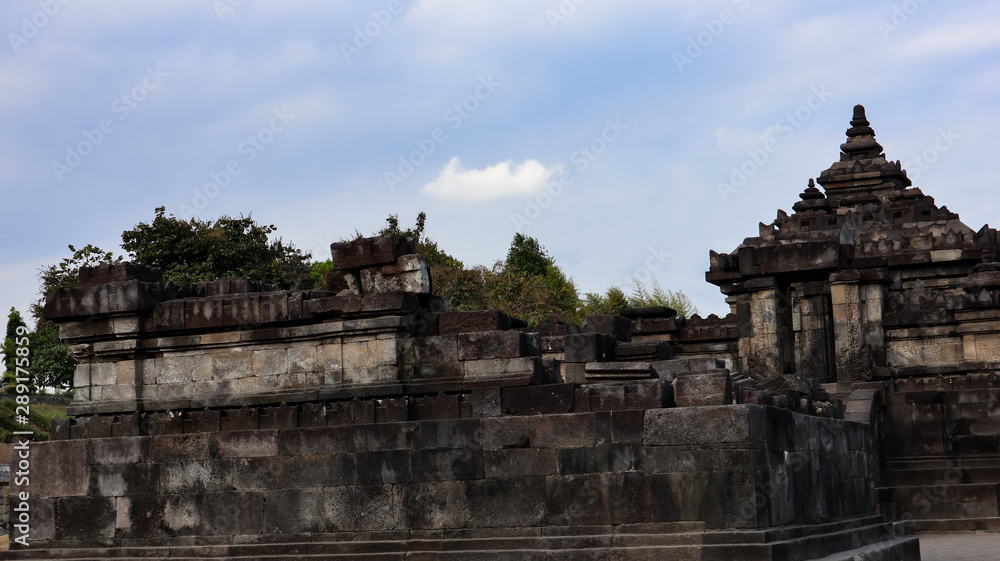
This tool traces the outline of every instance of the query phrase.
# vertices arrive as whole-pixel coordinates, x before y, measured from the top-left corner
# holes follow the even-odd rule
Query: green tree
[[[676,310],[679,317],[689,317],[700,312],[687,295],[680,291],[664,290],[654,278],[651,291],[646,289],[642,282],[637,279],[633,278],[633,290],[628,299],[629,307],[644,307],[665,306]]]
[[[29,336],[29,345],[31,361],[31,376],[35,384],[39,387],[47,387],[65,390],[71,388],[77,362],[68,353],[68,346],[62,343],[59,338],[58,326],[50,322],[44,322],[33,332]]]
[[[166,217],[164,207],[157,207],[152,223],[140,223],[122,234],[122,247],[129,253],[130,261],[159,268],[164,271],[164,279],[183,286],[190,286],[202,281],[228,277],[241,277],[272,284],[284,289],[309,288],[315,286],[309,263],[310,255],[281,240],[269,240],[270,236],[277,228],[273,225],[258,225],[251,216],[235,218],[223,216],[215,220],[182,220],[171,215]]]
[[[531,327],[550,322],[572,322],[575,318],[579,300],[575,285],[556,264],[537,239],[517,233],[513,239],[506,258],[502,265],[495,266],[492,277],[491,307],[500,309],[509,315],[525,320]]]
[[[27,335],[27,326],[18,311],[12,306],[8,316],[5,336],[2,349],[4,364],[3,384],[5,392],[12,393],[17,384],[17,349],[26,345],[17,345],[19,339],[23,342],[28,342]],[[30,344],[29,351],[28,360],[22,360],[22,365],[27,363],[27,369],[30,373]],[[29,376],[29,389],[33,394],[36,388]]]
[[[410,238],[414,240],[417,253],[421,254],[429,267],[444,266],[454,268],[464,269],[464,264],[457,259],[441,250],[436,242],[424,235],[426,220],[426,213],[420,212],[417,217],[415,227],[404,230],[400,228],[398,216],[394,214],[386,218],[387,225],[379,231],[377,235],[396,235]]]
[[[627,295],[620,288],[613,286],[608,289],[605,294],[595,293],[585,293],[582,305],[579,310],[579,319],[584,320],[586,316],[600,314],[618,314],[624,309],[630,307]]]
[[[550,266],[554,261],[535,238],[526,236],[520,233],[516,233],[509,249],[506,260],[506,266],[511,272],[531,276],[543,276],[547,274]]]
[[[598,314],[617,314],[626,308],[665,306],[676,310],[679,317],[689,317],[698,313],[698,308],[694,306],[690,298],[681,291],[664,290],[654,278],[651,291],[640,281],[633,278],[632,293],[627,295],[622,289],[616,286],[610,287],[605,294],[593,293],[585,293],[578,317],[581,321],[589,315]]]

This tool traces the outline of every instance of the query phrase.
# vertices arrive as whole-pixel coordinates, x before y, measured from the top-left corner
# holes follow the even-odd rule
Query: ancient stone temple
[[[854,415],[872,414],[881,446],[883,503],[918,529],[1000,529],[997,492],[1000,481],[1000,272],[997,231],[985,225],[976,232],[911,184],[900,164],[886,159],[860,104],[841,147],[841,159],[819,175],[820,191],[811,180],[790,215],[780,209],[773,224],[760,224],[759,236],[748,238],[732,254],[712,254],[707,279],[720,287],[735,312],[734,324],[738,331],[738,371],[763,382],[789,374],[825,382],[832,393],[856,398]],[[874,399],[874,405],[864,412],[859,399]]]
[[[410,240],[399,237],[364,238],[330,248],[338,270],[324,291],[280,291],[242,279],[221,279],[184,290],[163,282],[159,272],[128,263],[80,269],[80,286],[49,294],[45,309],[78,360],[72,420],[53,423],[53,441],[31,445],[31,484],[12,486],[12,514],[27,505],[31,521],[10,529],[15,548],[0,559],[362,559],[375,561],[740,560],[919,560],[918,543],[911,530],[997,527],[1000,336],[1000,283],[995,229],[972,230],[911,185],[900,165],[886,160],[859,105],[838,162],[811,182],[796,205],[730,254],[712,254],[707,280],[720,286],[734,312],[723,318],[679,318],[669,308],[642,308],[588,318],[583,326],[544,326],[534,330],[496,310],[454,312],[431,292],[432,278]]]

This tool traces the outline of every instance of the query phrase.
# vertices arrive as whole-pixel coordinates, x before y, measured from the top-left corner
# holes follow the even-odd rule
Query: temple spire
[[[866,115],[864,105],[854,105],[852,120],[846,132],[847,139],[840,147],[841,152],[839,161],[821,173],[817,181],[826,190],[826,196],[838,199],[860,195],[884,195],[901,190],[911,185],[898,163],[887,161],[883,153],[883,148],[875,139],[875,134]]]
[[[875,133],[865,115],[865,109],[861,104],[854,106],[854,116],[850,122],[851,126],[846,132],[848,139],[841,147],[842,153],[841,161],[855,160],[879,157],[882,153],[883,147],[875,141]]]

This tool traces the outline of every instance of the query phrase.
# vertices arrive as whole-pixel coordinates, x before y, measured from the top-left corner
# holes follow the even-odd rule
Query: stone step
[[[954,467],[992,467],[1000,465],[1000,455],[994,454],[977,454],[973,455],[949,456],[921,456],[888,458],[884,466],[889,470],[900,469],[944,469]]]
[[[613,529],[593,527],[571,535],[522,536],[506,537],[480,534],[465,538],[450,537],[441,539],[321,541],[200,546],[98,548],[58,548],[47,550],[18,550],[0,553],[0,559],[58,559],[62,561],[79,561],[94,559],[192,561],[196,560],[237,561],[290,561],[294,559],[338,561],[352,559],[373,561],[537,561],[541,553],[546,561],[645,561],[657,559],[738,561],[769,561],[774,558],[801,561],[814,554],[876,541],[892,534],[892,526],[876,516],[813,526],[794,526],[763,531],[726,531],[714,532],[682,531],[671,533],[645,533],[659,529],[655,525]],[[321,540],[327,536],[313,536]]]
[[[951,484],[977,484],[1000,483],[1000,465],[989,467],[959,467],[885,470],[882,475],[882,483],[886,486],[920,485]]]
[[[996,503],[998,499],[998,485],[994,483],[950,484],[942,480],[939,484],[931,485],[919,485],[897,486],[893,487],[893,497],[896,504],[917,503],[923,504],[948,503]]]
[[[975,502],[956,502],[954,503],[931,503],[917,504],[913,503],[896,505],[897,515],[900,519],[907,519],[913,521],[928,519],[972,519],[997,517],[1000,513],[1000,508],[996,502],[991,503]]]
[[[934,519],[912,520],[908,522],[910,529],[916,533],[932,533],[962,531],[980,531],[995,532],[1000,531],[1000,517],[986,517],[984,518],[948,519]]]
[[[817,558],[807,561],[920,561],[920,555],[918,537],[901,537],[883,542],[867,545],[848,551],[832,554],[825,557]]]

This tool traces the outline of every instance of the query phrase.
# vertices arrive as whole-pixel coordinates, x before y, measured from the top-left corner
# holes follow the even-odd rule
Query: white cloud
[[[473,203],[506,197],[530,196],[542,189],[549,178],[561,170],[560,166],[547,168],[536,160],[529,159],[520,164],[513,165],[511,160],[498,163],[481,170],[463,168],[458,157],[453,157],[436,178],[422,187],[421,192],[437,198],[469,203]]]

